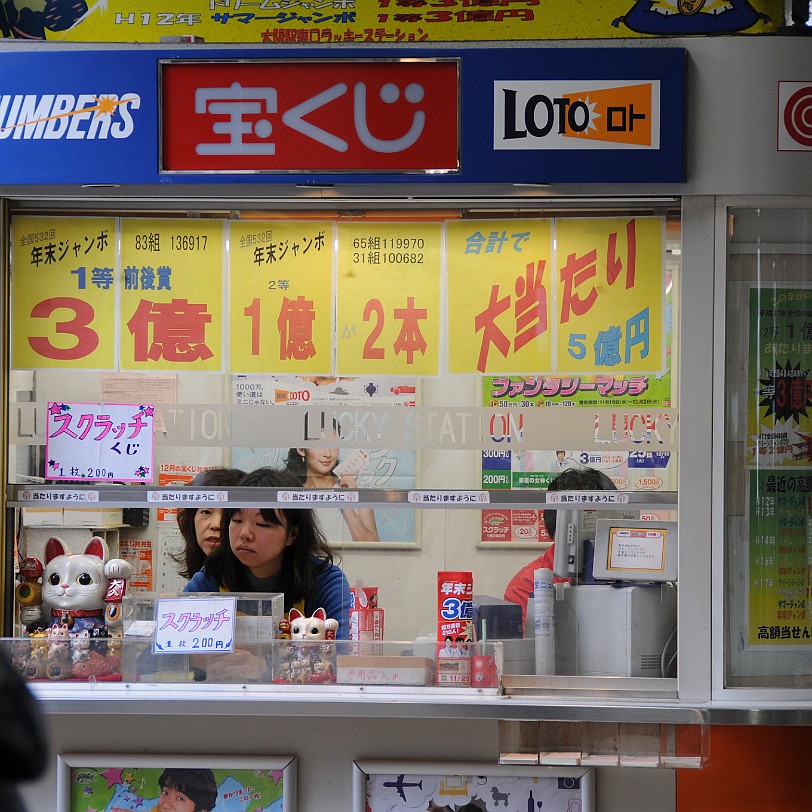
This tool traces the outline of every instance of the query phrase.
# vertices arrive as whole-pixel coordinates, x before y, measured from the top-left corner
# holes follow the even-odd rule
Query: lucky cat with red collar
[[[20,620],[29,632],[39,628],[47,629],[65,624],[73,636],[86,629],[91,631],[103,626],[110,631],[121,624],[120,604],[125,592],[126,580],[132,573],[132,565],[124,559],[109,557],[109,549],[103,538],[92,537],[82,553],[72,554],[61,539],[52,536],[45,545],[46,560],[42,575],[41,602],[36,604],[23,604],[20,610]]]

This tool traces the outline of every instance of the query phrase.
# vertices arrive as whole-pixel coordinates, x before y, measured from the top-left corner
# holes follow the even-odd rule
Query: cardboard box
[[[95,508],[64,508],[63,524],[67,527],[86,527],[97,528],[121,526],[123,522],[123,512],[121,508],[108,508],[99,507]]]
[[[338,655],[337,660],[337,680],[338,684],[359,685],[395,685],[420,686],[433,684],[433,661],[429,658],[412,656],[364,655]]]
[[[35,507],[37,508],[24,507],[22,510],[22,520],[23,526],[36,527],[59,527],[63,526],[63,508],[57,508]]]

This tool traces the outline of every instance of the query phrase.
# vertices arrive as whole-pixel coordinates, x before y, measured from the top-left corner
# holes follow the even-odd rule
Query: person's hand
[[[342,488],[347,488],[354,489],[358,487],[356,475],[345,474],[339,478],[338,485]]]
[[[229,654],[215,655],[209,656],[206,662],[205,667],[208,682],[217,683],[258,682],[265,678],[267,667],[264,659],[245,649],[239,649]]]

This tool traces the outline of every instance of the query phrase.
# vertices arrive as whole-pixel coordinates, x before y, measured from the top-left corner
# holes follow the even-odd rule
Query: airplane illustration
[[[422,789],[422,780],[412,783],[406,782],[404,781],[405,775],[400,773],[396,781],[388,782],[383,782],[383,786],[396,788],[399,795],[405,802],[407,799],[404,790],[405,787],[417,787]]]

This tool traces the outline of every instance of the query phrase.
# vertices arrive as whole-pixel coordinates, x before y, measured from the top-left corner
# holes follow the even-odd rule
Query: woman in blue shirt
[[[207,558],[204,568],[193,576],[184,592],[284,592],[285,613],[295,607],[306,617],[312,616],[316,609],[323,608],[327,617],[339,621],[337,639],[348,639],[350,592],[346,577],[334,561],[333,553],[323,536],[315,519],[313,510],[304,508],[227,508],[223,512],[221,530],[223,541]],[[269,468],[261,468],[247,474],[238,483],[238,487],[260,487],[300,490],[300,483],[284,472]]]

